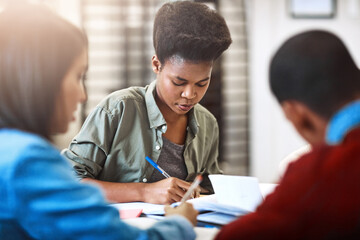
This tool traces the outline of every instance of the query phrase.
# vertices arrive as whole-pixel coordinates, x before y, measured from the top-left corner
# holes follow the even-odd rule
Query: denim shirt
[[[148,156],[157,162],[163,145],[162,136],[166,131],[167,127],[166,122],[155,101],[156,81],[145,87],[132,87],[114,92],[104,99],[92,112],[87,118],[80,131],[73,139],[68,149],[64,149],[62,154],[73,163],[75,169],[81,178],[87,177],[110,182],[147,182],[155,169],[144,158]],[[196,104],[189,114],[189,118],[184,151],[183,155],[188,173],[185,181],[193,181],[197,174],[203,173],[208,174],[217,174],[222,173],[218,165],[218,153],[219,131],[217,122],[214,116],[200,104]],[[211,183],[205,180],[201,186],[212,191]]]
[[[0,239],[115,239],[135,239],[139,240],[152,239],[195,239],[195,233],[190,222],[181,216],[170,217],[158,222],[150,228],[143,230],[127,224],[121,221],[118,210],[110,206],[106,203],[100,190],[96,187],[89,184],[80,183],[76,178],[71,166],[49,142],[35,135],[16,130],[0,129],[0,157]]]

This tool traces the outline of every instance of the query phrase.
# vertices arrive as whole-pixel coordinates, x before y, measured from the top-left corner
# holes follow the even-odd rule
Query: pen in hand
[[[156,169],[164,176],[167,178],[168,178],[172,177],[167,173],[157,164],[150,158],[147,156],[144,158]]]
[[[202,180],[202,176],[200,175],[198,175],[195,179],[194,181],[185,194],[181,200],[181,203],[185,202],[190,196],[197,187],[198,187]]]

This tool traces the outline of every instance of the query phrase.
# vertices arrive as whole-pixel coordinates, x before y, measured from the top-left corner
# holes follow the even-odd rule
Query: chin
[[[185,111],[178,110],[173,112],[175,112],[175,113],[179,115],[183,115],[187,114],[190,110],[185,112]]]
[[[68,124],[67,126],[63,126],[59,127],[58,128],[54,130],[53,134],[56,135],[63,134],[67,132],[69,128],[68,129]]]
[[[67,132],[68,131],[68,127],[65,128],[59,133],[63,134]]]
[[[325,143],[325,140],[322,138],[307,138],[309,139],[305,139],[310,145],[314,146],[321,145]]]

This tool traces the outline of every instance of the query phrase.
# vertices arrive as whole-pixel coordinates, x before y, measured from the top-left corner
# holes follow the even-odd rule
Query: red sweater
[[[215,239],[343,239],[360,239],[360,129],[358,128],[349,133],[340,145],[332,146],[325,145],[317,147],[311,152],[289,166],[279,185],[272,194],[268,196],[255,212],[247,215],[223,227]]]

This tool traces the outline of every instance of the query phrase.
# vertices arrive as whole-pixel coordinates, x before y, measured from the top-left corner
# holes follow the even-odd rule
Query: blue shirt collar
[[[326,138],[326,143],[332,145],[338,144],[342,142],[347,133],[356,127],[360,125],[360,99],[350,103],[341,109],[331,118],[327,127]]]

